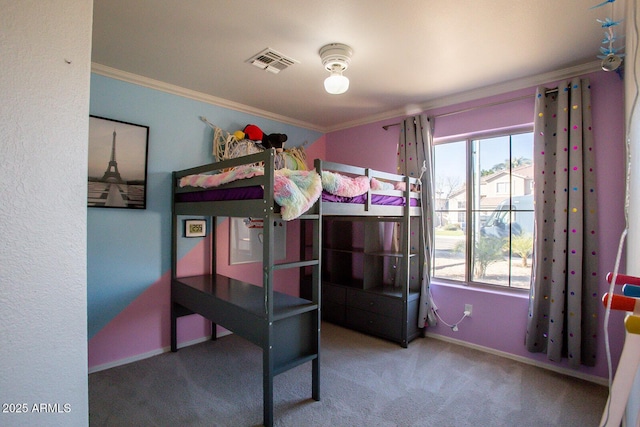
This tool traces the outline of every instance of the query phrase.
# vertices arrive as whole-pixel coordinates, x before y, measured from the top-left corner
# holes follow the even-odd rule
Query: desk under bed
[[[263,353],[263,421],[266,426],[273,426],[273,376],[310,361],[312,365],[312,399],[320,400],[320,256],[321,226],[319,201],[297,219],[310,222],[314,239],[317,243],[312,250],[310,259],[276,264],[274,254],[274,221],[280,218],[280,208],[274,201],[275,150],[267,150],[261,153],[174,172],[172,179],[172,267],[171,294],[171,351],[177,351],[177,321],[179,317],[196,313],[212,322],[212,339],[216,339],[216,324],[223,327],[260,347]],[[263,239],[263,282],[260,286],[218,274],[216,268],[215,226],[217,217],[260,218],[264,220]],[[181,216],[211,216],[211,274],[177,278],[177,249]],[[196,174],[214,173],[249,164],[264,164],[264,174],[222,185],[214,190],[179,186],[181,178]],[[309,300],[274,291],[274,271],[288,268],[312,269],[312,290]],[[235,200],[237,196],[228,196],[229,192],[250,194],[248,199]],[[219,195],[212,198],[207,195],[217,191]]]

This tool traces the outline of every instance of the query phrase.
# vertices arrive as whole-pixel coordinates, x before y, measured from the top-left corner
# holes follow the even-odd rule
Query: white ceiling
[[[94,13],[92,59],[95,70],[121,71],[200,93],[233,107],[240,106],[286,122],[324,131],[400,115],[411,105],[423,106],[434,100],[594,62],[603,38],[603,30],[595,19],[621,19],[624,9],[623,0],[590,10],[600,0],[323,0],[185,0],[94,0]],[[323,79],[328,76],[321,63],[317,50],[331,41],[348,44],[354,51],[350,67],[345,73],[351,83],[349,91],[341,95],[328,95],[323,88]],[[301,62],[275,74],[263,71],[247,63],[247,59],[268,47]]]

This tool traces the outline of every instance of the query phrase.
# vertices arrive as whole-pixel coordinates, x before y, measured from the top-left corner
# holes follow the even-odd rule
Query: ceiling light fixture
[[[324,84],[325,90],[331,94],[341,94],[346,92],[349,87],[349,79],[342,74],[349,66],[351,58],[353,52],[352,48],[344,44],[338,43],[332,43],[322,47],[319,52],[324,68],[332,74],[324,80]]]

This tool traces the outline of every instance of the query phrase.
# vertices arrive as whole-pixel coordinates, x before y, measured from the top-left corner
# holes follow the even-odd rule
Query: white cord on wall
[[[450,324],[443,320],[438,311],[438,308],[434,300],[429,288],[429,297],[431,305],[430,309],[435,315],[442,323],[450,328],[455,332],[459,331],[458,330],[458,326],[465,318],[470,317],[471,313],[465,310],[462,317],[456,322],[452,324]]]
[[[433,309],[432,309],[434,313],[441,322],[452,329],[452,331],[457,332],[458,330],[458,324],[460,324],[465,318],[469,316],[470,313],[467,311],[465,311],[462,317],[457,322],[453,324],[449,324],[443,320],[441,316],[439,315],[437,307],[433,306]]]

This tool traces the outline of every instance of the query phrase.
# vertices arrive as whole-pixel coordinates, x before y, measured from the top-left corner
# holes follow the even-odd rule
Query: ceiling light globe
[[[324,86],[326,91],[331,94],[340,94],[344,93],[348,90],[349,86],[349,79],[341,74],[333,74],[324,80]]]

